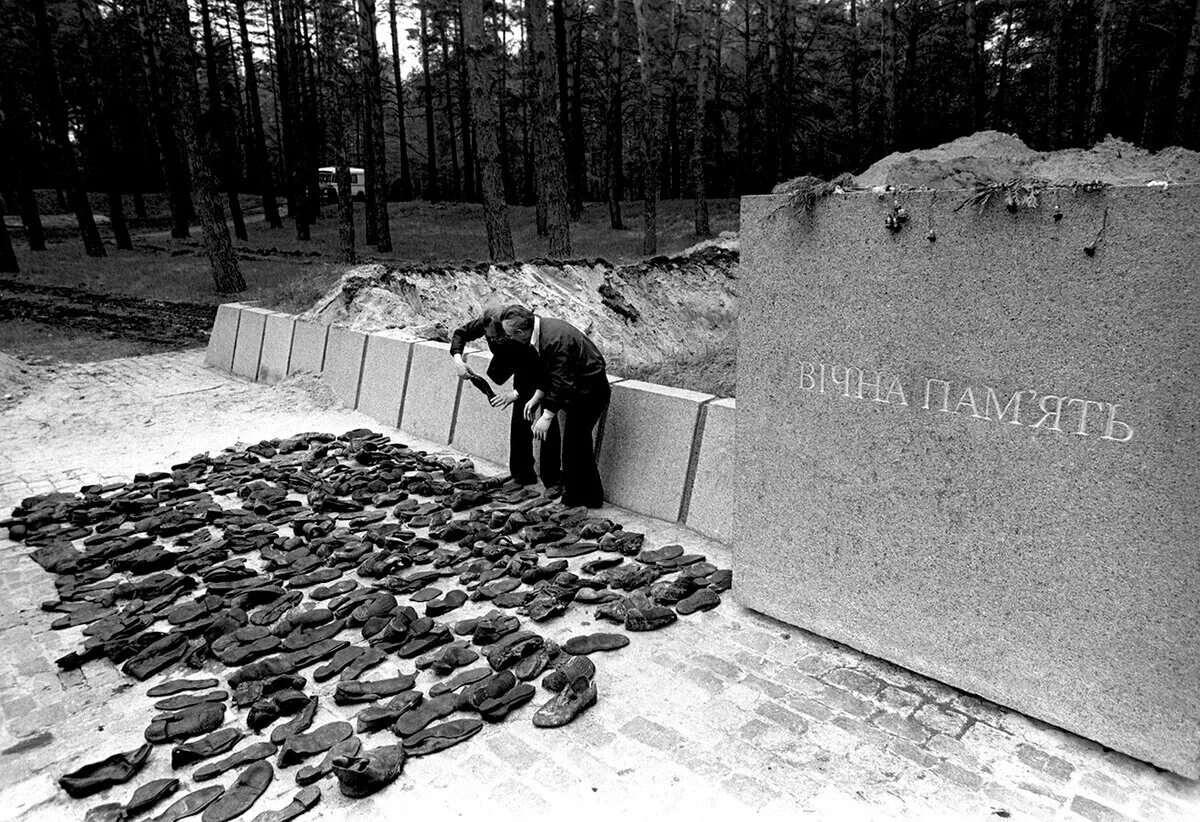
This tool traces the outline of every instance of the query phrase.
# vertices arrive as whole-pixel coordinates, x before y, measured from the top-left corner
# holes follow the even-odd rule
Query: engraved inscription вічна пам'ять
[[[919,408],[930,413],[966,414],[975,419],[1082,436],[1097,436],[1101,439],[1117,442],[1129,442],[1133,437],[1133,428],[1117,418],[1118,405],[1103,401],[1037,392],[1031,389],[1020,389],[1009,394],[996,392],[992,387],[967,385],[960,390],[953,387],[950,381],[934,378],[925,379],[920,396],[913,392],[913,403],[921,396],[920,406],[910,406],[908,391],[899,375],[847,365],[800,361],[800,386],[802,390],[891,405]]]

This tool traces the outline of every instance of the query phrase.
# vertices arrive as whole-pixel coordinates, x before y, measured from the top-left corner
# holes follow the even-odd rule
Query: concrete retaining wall
[[[242,351],[237,373],[269,383],[299,372],[320,373],[341,401],[383,424],[506,467],[511,409],[494,409],[474,386],[456,379],[446,343],[404,340],[397,330],[364,333],[326,325],[239,304],[220,305],[205,361],[212,366],[232,371],[239,347]],[[614,390],[607,418],[597,425],[598,461],[609,502],[669,521],[685,522],[702,534],[723,541],[729,539],[731,515],[733,401],[609,375]],[[467,351],[467,362],[477,374],[486,373],[490,352]]]

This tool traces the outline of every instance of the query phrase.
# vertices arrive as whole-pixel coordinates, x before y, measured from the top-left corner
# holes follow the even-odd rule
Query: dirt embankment
[[[971,188],[978,184],[1000,183],[1014,179],[1043,179],[1053,183],[1101,181],[1113,185],[1144,185],[1157,181],[1173,184],[1200,182],[1200,153],[1177,147],[1170,147],[1154,153],[1112,137],[1088,149],[1067,149],[1050,152],[1034,151],[1016,136],[995,131],[981,131],[929,149],[893,153],[880,160],[855,178],[855,184],[862,188],[889,186],[900,189],[928,188],[937,189]]]
[[[726,339],[736,320],[738,252],[735,239],[700,244],[675,257],[657,257],[635,264],[615,266],[603,260],[560,261],[542,260],[509,264],[464,263],[433,266],[362,266],[347,273],[338,284],[305,314],[306,318],[346,325],[359,330],[406,329],[415,337],[441,339],[491,304],[521,303],[549,316],[565,319],[593,337],[614,366],[652,363],[709,349]]]

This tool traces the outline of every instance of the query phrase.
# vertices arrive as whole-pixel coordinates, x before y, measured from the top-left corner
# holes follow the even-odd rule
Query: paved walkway
[[[600,703],[563,730],[540,730],[527,720],[544,694],[500,724],[487,726],[474,740],[435,756],[410,761],[399,781],[387,790],[357,804],[340,796],[332,779],[321,783],[325,798],[305,819],[400,818],[524,819],[547,812],[577,818],[706,818],[725,813],[825,820],[898,819],[1194,820],[1200,818],[1200,785],[1112,752],[1090,742],[740,607],[728,593],[722,606],[655,633],[635,635],[629,648],[597,656]],[[312,377],[268,388],[203,368],[201,352],[192,351],[65,367],[16,406],[0,411],[0,518],[24,496],[163,468],[198,452],[297,433],[379,426],[361,415],[333,407],[330,393]],[[79,639],[79,628],[54,633],[38,603],[55,597],[51,577],[24,556],[24,547],[0,540],[0,819],[80,819],[89,806],[127,799],[137,784],[170,773],[161,749],[137,780],[82,802],[69,801],[54,782],[59,775],[101,755],[138,746],[151,709],[145,685],[128,679],[103,661],[61,674],[52,661]],[[683,529],[610,508],[605,514],[646,533],[648,548],[679,541],[723,568],[732,564],[728,549]],[[579,608],[537,628],[555,640],[594,629],[589,612]],[[282,772],[249,815],[284,805],[296,789],[290,772]],[[317,723],[347,714],[332,704],[323,707]],[[389,429],[388,435],[417,447],[432,447]],[[378,734],[365,745],[387,744]]]

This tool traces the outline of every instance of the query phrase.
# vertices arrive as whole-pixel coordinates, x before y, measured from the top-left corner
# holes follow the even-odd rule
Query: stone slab
[[[459,399],[460,381],[453,367],[448,344],[422,340],[412,346],[412,358],[401,421],[403,430],[421,438],[443,445],[450,443],[455,413]]]
[[[228,371],[232,369],[242,305],[237,303],[219,305],[204,358],[205,365]]]
[[[735,433],[736,415],[736,399],[718,399],[703,407],[700,440],[696,455],[684,520],[687,525],[702,534],[727,544],[732,540],[733,530],[734,496],[736,485]]]
[[[512,408],[500,409],[492,407],[484,394],[467,381],[462,384],[452,443],[456,448],[507,468],[509,461],[509,439]],[[476,374],[485,375],[492,358],[490,351],[466,354],[466,362]],[[513,381],[509,380],[497,391],[511,391]]]
[[[1200,526],[1200,303],[1200,187],[1047,193],[1040,209],[966,206],[971,192],[904,194],[910,224],[894,235],[883,226],[893,204],[866,193],[829,197],[802,219],[769,196],[743,198],[737,430],[739,482],[735,520],[735,594],[747,606],[920,672],[1192,778],[1200,777],[1200,568],[1196,548]]]
[[[262,343],[262,348],[256,380],[265,383],[275,383],[281,380],[287,375],[296,321],[294,316],[277,312],[270,312],[266,318],[265,327]]]
[[[613,384],[598,464],[608,501],[641,513],[670,521],[679,520],[701,405],[713,399],[714,395],[662,386],[637,380],[625,380]]]
[[[367,337],[365,333],[338,326],[330,326],[322,374],[325,381],[344,406],[354,409],[357,404],[360,380]]]
[[[261,308],[244,307],[241,312],[237,333],[237,341],[233,357],[232,370],[237,375],[254,380],[257,376],[262,347],[266,318],[271,312]]]
[[[325,324],[297,318],[293,336],[291,354],[288,366],[288,375],[300,372],[317,374],[321,373],[324,365],[329,326]]]
[[[401,409],[408,378],[410,356],[412,341],[402,337],[399,331],[386,330],[368,334],[357,409],[386,425],[399,428]]]

